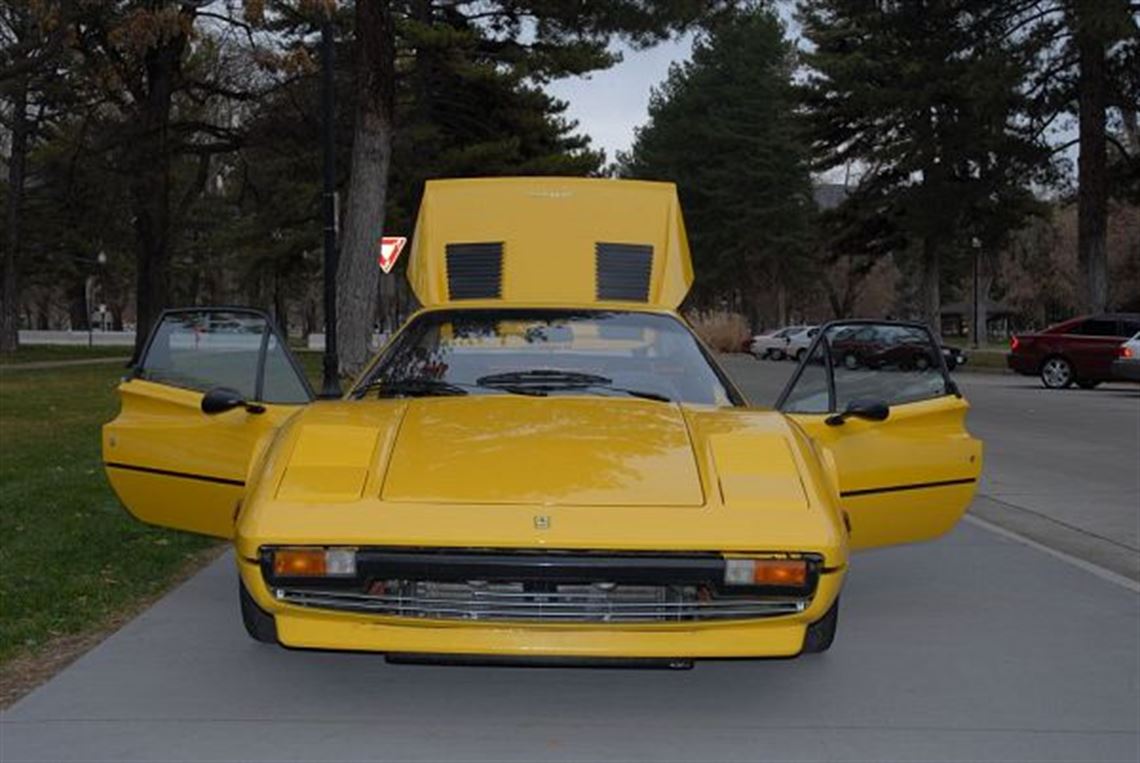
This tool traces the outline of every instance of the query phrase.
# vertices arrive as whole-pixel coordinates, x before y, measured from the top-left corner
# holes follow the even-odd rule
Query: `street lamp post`
[[[96,282],[98,278],[98,269],[96,271],[88,275],[85,281],[85,310],[86,314],[85,319],[88,335],[88,348],[93,347],[93,338],[92,309],[94,298],[94,291]],[[107,260],[105,252],[100,251],[97,255],[94,260],[85,260],[88,262],[93,262],[98,268],[102,268],[106,263]]]
[[[976,350],[979,346],[979,317],[981,313],[979,302],[979,267],[980,261],[981,241],[976,237],[971,238],[971,245],[973,253],[973,299],[972,301],[973,313],[971,321],[972,337],[972,347]]]

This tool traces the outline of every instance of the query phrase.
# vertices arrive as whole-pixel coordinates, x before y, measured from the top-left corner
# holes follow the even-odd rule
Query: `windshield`
[[[671,316],[650,313],[607,311],[466,309],[433,311],[416,316],[355,388],[351,396],[492,395],[496,394],[633,396],[656,400],[724,406],[740,403],[739,397],[719,374],[685,325]]]

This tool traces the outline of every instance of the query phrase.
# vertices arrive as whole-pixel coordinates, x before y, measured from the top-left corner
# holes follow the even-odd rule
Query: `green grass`
[[[52,638],[101,629],[119,613],[162,591],[200,552],[217,542],[210,539],[156,528],[137,522],[122,509],[104,478],[100,454],[100,425],[115,416],[118,404],[114,389],[123,371],[116,364],[0,374],[0,642],[0,664],[43,648]]]
[[[20,347],[13,353],[6,353],[0,354],[0,366],[27,363],[61,361],[115,357],[121,357],[124,363],[129,359],[132,348],[115,346],[108,347],[100,346],[93,347],[70,345],[25,345]]]

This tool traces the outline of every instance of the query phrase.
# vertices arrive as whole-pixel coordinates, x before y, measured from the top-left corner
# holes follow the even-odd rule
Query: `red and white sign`
[[[390,273],[398,258],[405,246],[407,241],[406,237],[383,237],[380,242],[380,253],[378,259],[378,263],[385,274]]]

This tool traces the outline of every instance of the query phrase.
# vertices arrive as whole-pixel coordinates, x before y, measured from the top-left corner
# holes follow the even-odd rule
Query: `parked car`
[[[769,358],[779,360],[785,357],[789,338],[793,334],[807,328],[803,326],[789,326],[784,328],[767,332],[753,337],[749,350],[757,359],[765,359]]]
[[[1137,333],[1119,347],[1115,358],[1112,363],[1111,373],[1113,380],[1132,381],[1140,381],[1140,333]]]
[[[947,370],[952,371],[964,365],[968,362],[968,355],[963,349],[949,345],[942,345],[941,349],[943,357]]]
[[[809,349],[819,330],[819,326],[805,326],[788,335],[788,342],[785,352],[785,356],[795,360],[800,361]]]
[[[851,551],[928,540],[951,530],[972,500],[982,467],[982,446],[964,428],[967,405],[942,370],[823,374],[803,363],[773,408],[751,407],[677,313],[694,273],[673,184],[574,178],[494,178],[427,182],[408,265],[407,277],[421,306],[342,398],[318,400],[270,317],[250,309],[196,307],[162,313],[141,358],[119,388],[120,414],[103,428],[103,460],[110,483],[128,510],[145,522],[232,539],[241,617],[252,639],[296,648],[365,650],[402,660],[573,660],[637,659],[681,666],[694,658],[787,657],[828,650],[834,635]],[[243,345],[180,342],[188,324],[210,326],[233,320],[258,328],[262,340]],[[925,326],[842,320],[819,329],[827,337],[868,325],[939,351]],[[921,552],[908,552],[916,564],[901,573],[913,593],[923,589]],[[908,603],[886,594],[882,605],[902,613]]]
[[[1089,389],[1113,378],[1112,366],[1120,343],[1140,331],[1140,313],[1122,313],[1078,317],[1052,326],[1040,332],[1015,335],[1011,340],[1011,348],[1007,358],[1008,367],[1020,374],[1039,375],[1045,387],[1056,389],[1066,388],[1075,383],[1082,388]]]
[[[835,334],[830,341],[831,354],[835,360],[849,370],[861,368],[878,369],[891,367],[906,370],[924,371],[937,366],[937,355],[927,338],[926,333],[888,324],[856,325],[848,330]]]

